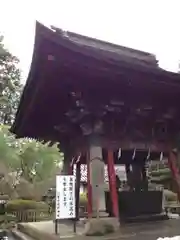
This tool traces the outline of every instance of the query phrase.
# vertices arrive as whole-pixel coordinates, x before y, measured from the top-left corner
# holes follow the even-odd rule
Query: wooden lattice
[[[115,171],[116,175],[120,178],[121,181],[126,181],[126,177],[125,168],[121,165],[116,165],[115,167]],[[82,183],[86,183],[87,181],[87,165],[83,164],[81,164],[81,181]],[[105,164],[105,168],[104,181],[107,182],[108,182],[108,176],[107,167]],[[76,165],[74,165],[74,169],[73,172],[75,176],[76,174]]]

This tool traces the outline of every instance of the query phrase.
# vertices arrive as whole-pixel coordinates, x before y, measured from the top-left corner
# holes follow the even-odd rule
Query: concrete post
[[[95,217],[105,216],[106,215],[105,198],[105,192],[104,173],[104,163],[102,157],[102,148],[98,146],[95,146],[91,145],[89,149],[90,155],[90,164],[89,168],[90,172],[90,180],[92,192],[91,197],[92,195],[92,216]]]

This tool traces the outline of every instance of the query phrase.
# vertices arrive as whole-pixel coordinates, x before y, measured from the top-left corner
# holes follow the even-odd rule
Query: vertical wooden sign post
[[[75,232],[76,230],[76,220],[75,222],[76,217],[76,213],[75,208],[76,210],[75,201],[75,176],[71,175],[61,175],[57,176],[56,177],[56,210],[55,229],[55,234],[58,234],[58,220],[63,219],[74,219],[74,226],[73,228]]]

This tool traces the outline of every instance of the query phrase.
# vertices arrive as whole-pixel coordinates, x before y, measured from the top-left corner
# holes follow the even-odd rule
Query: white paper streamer
[[[163,159],[163,152],[161,152],[160,157],[160,161],[164,160]]]
[[[150,156],[150,150],[149,148],[147,158],[145,159],[149,160]]]
[[[74,156],[71,161],[70,167],[71,166],[72,166],[74,162],[75,158]]]
[[[76,163],[78,163],[80,161],[81,155],[82,154],[80,154],[77,159]]]
[[[136,153],[136,149],[135,148],[133,154],[132,158],[134,161]]]
[[[118,159],[122,158],[121,157],[121,153],[122,155],[121,151],[121,147],[118,152]]]

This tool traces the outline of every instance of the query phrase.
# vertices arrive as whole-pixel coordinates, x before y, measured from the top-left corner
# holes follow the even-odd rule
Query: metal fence
[[[47,220],[53,219],[54,214],[53,213],[48,211],[34,210],[22,210],[20,211],[14,211],[10,213],[14,217],[17,222],[34,222],[38,221]]]

